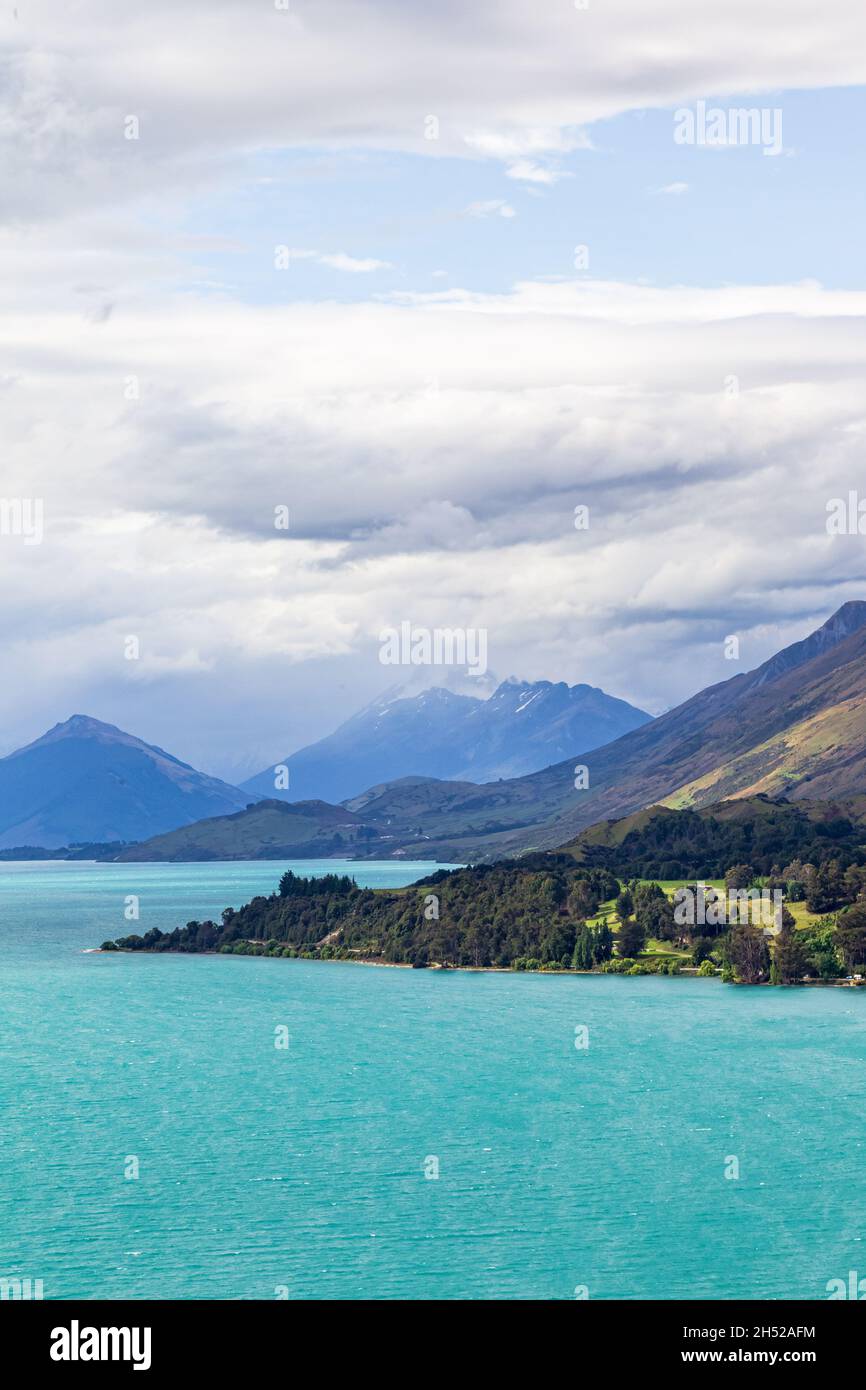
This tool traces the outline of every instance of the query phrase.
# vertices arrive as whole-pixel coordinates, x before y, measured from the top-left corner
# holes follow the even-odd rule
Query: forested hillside
[[[440,964],[506,967],[522,957],[571,966],[577,927],[620,890],[617,880],[604,869],[582,869],[567,855],[537,855],[525,859],[437,873],[405,889],[391,891],[360,889],[350,877],[332,875],[308,880],[284,873],[276,895],[255,898],[238,912],[227,908],[220,923],[191,923],[167,935],[156,931],[118,941],[119,948],[182,951],[232,949],[237,943],[260,942],[297,950],[313,949],[413,965]]]
[[[831,981],[866,964],[866,867],[828,859],[819,865],[795,859],[760,876],[749,863],[733,863],[717,887],[698,883],[665,884],[637,878],[622,883],[605,867],[579,867],[570,855],[536,854],[525,859],[440,872],[398,891],[361,889],[350,876],[333,874],[311,879],[284,872],[276,894],[257,897],[237,911],[227,907],[219,923],[193,921],[166,934],[158,930],[103,943],[103,950],[195,953],[206,952],[376,961],[416,966],[600,971],[635,974],[675,974],[686,968],[741,983],[797,984],[806,979]]]
[[[819,866],[834,859],[844,868],[866,862],[866,797],[836,802],[808,801],[790,802],[761,795],[724,802],[702,810],[675,810],[658,805],[619,820],[602,822],[582,832],[565,847],[584,865],[605,867],[621,878],[657,878],[665,880],[723,877],[731,865],[747,862],[760,875],[766,875],[795,859]]]

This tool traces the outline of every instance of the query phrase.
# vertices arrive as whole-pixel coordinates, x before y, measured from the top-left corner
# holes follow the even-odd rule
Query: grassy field
[[[671,956],[686,960],[691,958],[691,952],[674,946],[668,942],[660,942],[650,937],[643,956]],[[794,918],[797,929],[808,928],[822,920],[822,916],[836,914],[817,914],[808,911],[804,902],[789,903],[785,904]],[[599,927],[606,919],[615,936],[618,934],[618,923],[615,913],[615,900],[612,899],[600,905],[597,914],[588,920],[589,927]],[[672,899],[677,890],[685,885],[686,880],[654,880],[658,883],[668,897]],[[724,890],[724,879],[706,879],[705,884],[720,891]]]

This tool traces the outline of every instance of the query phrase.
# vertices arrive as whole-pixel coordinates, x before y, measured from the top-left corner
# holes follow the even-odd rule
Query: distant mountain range
[[[340,748],[351,767],[345,775],[351,785],[365,766],[386,767],[389,729],[403,759],[422,766],[424,757],[444,757],[475,772],[540,755],[547,727],[550,747],[561,749],[574,719],[586,731],[588,714],[637,721],[630,731],[601,746],[573,746],[564,759],[529,774],[484,782],[419,774],[379,780],[335,806],[321,797],[292,803],[258,793],[264,773],[241,790],[203,775],[169,755],[98,721],[77,716],[0,763],[0,848],[24,844],[58,846],[75,841],[143,840],[123,858],[191,859],[335,855],[434,858],[444,862],[490,859],[571,844],[587,828],[651,808],[694,810],[751,799],[855,804],[866,792],[866,602],[847,603],[812,635],[778,653],[753,671],[712,686],[655,720],[591,688],[507,682],[486,703],[438,691],[369,708],[321,743],[301,752],[289,795],[298,795],[297,777],[331,778],[338,789]],[[665,830],[656,820],[646,850],[662,853]],[[700,825],[680,823],[676,834],[705,834]],[[460,732],[456,748],[446,749],[448,728]],[[798,836],[813,834],[809,826],[788,820]],[[835,815],[820,811],[822,825]]]
[[[76,714],[35,741],[0,760],[0,849],[21,846],[59,847],[78,842],[139,840],[201,818],[242,809],[253,799],[248,793],[201,773],[166,752],[116,728],[89,717]]]
[[[144,842],[207,820],[201,843],[182,833],[167,846],[152,844],[153,857],[207,858],[222,854],[233,833],[244,848],[270,846],[278,855],[361,852],[365,837],[393,844],[396,833],[335,803],[376,783],[415,771],[428,776],[438,769],[453,778],[469,767],[478,779],[532,770],[556,759],[576,741],[597,744],[647,720],[650,716],[589,686],[508,681],[486,701],[435,688],[415,697],[382,699],[361,712],[328,737],[284,760],[290,768],[290,789],[277,792],[272,768],[239,788],[199,772],[164,751],[99,720],[78,714],[0,761],[0,851],[21,848],[58,849],[87,842],[105,858],[112,852],[106,842]],[[275,818],[273,809],[226,830],[211,823],[263,800],[292,803],[295,819]]]
[[[588,684],[504,681],[488,699],[478,699],[436,687],[414,697],[387,697],[379,699],[340,726],[333,734],[282,759],[241,785],[252,795],[294,801],[314,799],[338,802],[361,793],[372,785],[412,775],[478,783],[522,776],[569,756],[574,749],[591,750],[649,722],[649,714]],[[286,790],[276,788],[275,766],[288,768],[289,784]]]
[[[599,749],[575,751],[567,760],[525,777],[479,787],[453,782],[407,779],[373,788],[346,804],[375,824],[410,824],[425,838],[430,854],[441,859],[492,858],[533,848],[555,848],[569,841],[584,827],[661,802],[672,807],[705,807],[728,798],[764,793],[775,797],[828,799],[866,792],[866,602],[849,602],[809,637],[783,650],[755,670],[706,689],[669,712]],[[575,787],[575,767],[587,768],[588,786]]]

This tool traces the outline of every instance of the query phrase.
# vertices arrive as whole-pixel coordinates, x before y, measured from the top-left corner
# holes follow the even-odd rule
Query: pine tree
[[[594,963],[594,944],[593,935],[584,923],[577,927],[572,963],[573,968],[577,970],[591,970]]]
[[[774,940],[770,980],[774,984],[799,984],[809,968],[806,954],[798,933],[793,926],[794,918],[783,908],[783,925]],[[789,920],[785,921],[785,914]]]
[[[836,930],[836,941],[849,972],[866,963],[866,904],[858,903],[838,915]]]
[[[594,963],[599,964],[610,959],[613,953],[614,939],[613,933],[605,917],[603,924],[593,933],[593,949]]]
[[[634,901],[631,893],[628,889],[624,889],[616,899],[615,910],[618,918],[623,924],[630,917],[634,909]]]

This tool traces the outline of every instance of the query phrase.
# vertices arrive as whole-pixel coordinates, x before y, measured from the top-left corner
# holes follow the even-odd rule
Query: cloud
[[[327,253],[315,250],[290,248],[288,253],[290,260],[311,260],[339,271],[353,274],[366,273],[392,268],[391,262],[370,258],[356,258],[343,252],[335,253]]]
[[[290,302],[292,276],[279,281],[287,302],[234,302],[230,259],[215,270],[207,258],[247,250],[222,206],[286,195],[280,152],[307,149],[322,167],[392,150],[426,159],[479,161],[538,194],[594,156],[597,123],[628,110],[673,107],[713,95],[852,85],[866,80],[866,13],[855,3],[790,0],[781,44],[777,0],[737,0],[696,24],[690,0],[528,8],[522,0],[443,1],[434,7],[404,0],[293,0],[290,11],[230,0],[183,8],[162,0],[139,6],[84,0],[70,8],[29,0],[20,22],[0,21],[2,331],[5,496],[44,498],[46,536],[40,547],[0,536],[0,584],[16,599],[4,609],[0,715],[7,747],[80,707],[130,727],[215,771],[249,770],[330,727],[383,686],[376,633],[406,618],[424,626],[487,626],[492,668],[525,676],[592,681],[655,709],[732,672],[720,640],[736,630],[746,664],[805,631],[844,598],[864,596],[862,540],[825,534],[826,500],[860,486],[865,429],[866,295],[811,284],[709,288],[526,278],[500,294],[459,286],[377,297],[365,277],[395,267],[377,258],[306,247],[291,254],[354,279],[358,302]],[[310,230],[301,205],[293,237],[315,246],[382,244],[374,196],[361,219],[333,204],[327,230]],[[512,204],[495,196],[468,205],[466,217],[514,217]],[[141,665],[123,661],[123,637],[141,636]],[[456,247],[440,245],[429,265],[458,264]],[[574,530],[575,505],[590,506],[590,530]],[[289,506],[290,532],[274,527],[277,506]],[[462,170],[460,208],[479,170]]]
[[[532,162],[528,160],[519,160],[509,165],[506,170],[507,177],[517,180],[532,183],[551,185],[570,175],[557,167],[547,166]]]
[[[516,216],[515,210],[507,201],[500,199],[491,199],[493,200],[477,201],[469,204],[465,210],[465,215],[475,218],[484,218],[494,215],[509,219]]]
[[[678,196],[683,194],[688,191],[689,185],[685,182],[674,182],[654,190],[657,194]]]
[[[563,158],[590,146],[589,126],[625,111],[669,107],[710,95],[854,85],[866,81],[866,13],[852,0],[828,0],[819,13],[809,0],[786,4],[781,44],[777,0],[730,0],[721,23],[709,17],[695,24],[691,0],[626,0],[581,11],[566,3],[536,9],[519,0],[476,0],[469,10],[452,0],[433,6],[399,0],[294,0],[289,10],[228,0],[184,8],[182,44],[176,5],[168,0],[119,7],[111,0],[84,0],[66,11],[47,0],[28,0],[25,22],[4,21],[0,41],[4,80],[0,111],[4,132],[0,213],[8,220],[135,202],[157,190],[187,194],[220,179],[239,179],[252,151],[292,148],[396,150],[434,157],[468,156],[500,161],[515,178],[547,182],[558,176]],[[138,122],[137,138],[128,138],[130,115]]]
[[[465,143],[474,153],[504,162],[506,175],[514,180],[535,184],[551,185],[570,175],[563,169],[557,157],[579,150],[589,150],[593,148],[589,134],[583,129],[568,129],[549,126],[506,131],[472,131],[465,136]]]
[[[73,703],[118,717],[148,687],[152,722],[143,731],[196,757],[223,737],[231,706],[281,747],[281,713],[270,686],[306,691],[323,726],[379,687],[375,634],[405,618],[425,626],[486,626],[493,669],[534,678],[584,679],[656,709],[733,672],[720,653],[724,635],[740,632],[744,663],[761,658],[847,597],[863,596],[866,571],[860,539],[826,535],[826,501],[860,486],[866,423],[861,384],[866,367],[866,294],[803,285],[672,289],[583,280],[521,283],[502,295],[456,290],[385,301],[267,306],[148,296],[97,327],[47,304],[5,315],[4,348],[20,369],[5,385],[5,495],[44,497],[46,536],[41,547],[0,539],[0,584],[18,597],[4,617],[4,687],[0,707],[8,734]],[[132,673],[122,660],[122,638],[131,632],[142,637],[142,664]],[[573,527],[577,504],[590,507],[589,531]],[[277,506],[289,507],[291,531],[275,528]]]

